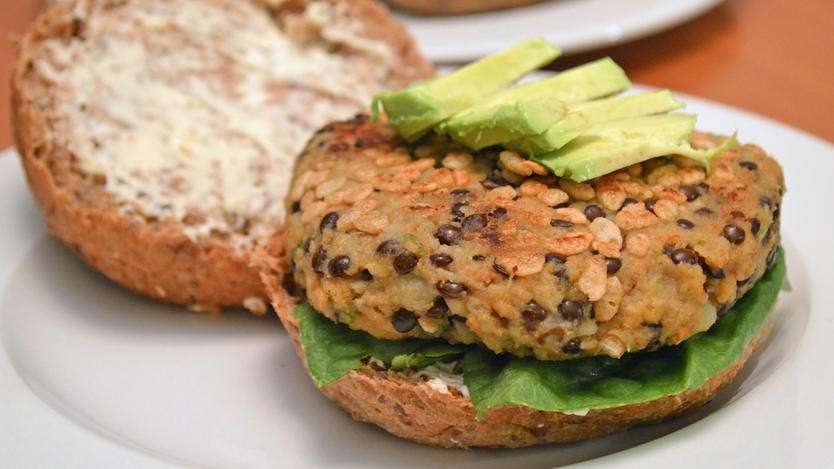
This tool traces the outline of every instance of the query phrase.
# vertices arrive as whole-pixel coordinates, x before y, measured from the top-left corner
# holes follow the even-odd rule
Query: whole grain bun
[[[476,420],[472,402],[451,386],[447,392],[439,391],[419,378],[396,372],[381,371],[370,366],[364,366],[321,388],[322,393],[346,411],[356,420],[374,424],[399,437],[434,446],[461,448],[476,447],[520,447],[551,443],[565,443],[598,437],[623,431],[635,425],[667,419],[705,404],[734,379],[757,348],[764,343],[770,330],[770,325],[764,327],[735,363],[706,382],[701,387],[652,401],[601,410],[591,410],[585,416],[535,410],[527,407],[511,406],[489,411],[483,420]],[[300,359],[306,364],[299,340],[298,324],[292,312],[294,301],[280,281],[285,271],[282,240],[276,238],[263,245],[259,260],[262,270],[262,277],[273,306],[290,337]]]
[[[348,117],[368,106],[364,100],[378,88],[399,87],[434,74],[409,35],[379,4],[369,0],[278,1],[180,0],[161,2],[134,0],[79,0],[54,4],[41,13],[22,40],[12,81],[15,140],[31,189],[53,234],[93,267],[124,287],[159,300],[207,310],[243,305],[256,312],[266,312],[263,287],[250,259],[251,247],[281,224],[284,184],[268,171],[290,174],[295,148],[300,149],[313,131],[338,114]],[[149,196],[130,179],[145,162],[166,157],[152,145],[175,140],[183,142],[177,151],[199,148],[212,150],[214,161],[244,167],[248,176],[270,181],[252,194],[220,183],[205,190],[220,201],[217,210],[207,208],[213,199],[199,195],[187,163],[181,175],[154,167],[161,175],[147,178],[149,185],[170,182],[171,190],[165,187]],[[263,82],[263,103],[235,103],[232,86],[253,79],[248,67],[253,55],[279,47],[283,40],[267,43],[264,32],[288,39],[286,50],[300,50],[298,67],[304,67],[314,48],[322,64],[333,65],[313,81],[314,69],[305,77]],[[170,114],[142,106],[145,91],[152,103],[154,87],[175,89],[161,92],[157,101],[166,103],[177,97],[190,105],[192,98],[234,127],[204,125],[203,134],[165,135],[147,145],[152,127],[167,128],[175,124],[190,131],[201,121],[190,114]],[[91,62],[110,61],[117,67],[138,67],[137,96],[123,101],[133,107],[106,106],[112,99],[131,92],[107,82],[110,72],[82,70],[85,56],[92,51],[99,55]],[[191,50],[193,57],[180,68],[197,67],[193,76],[169,77],[163,57],[179,57]],[[163,5],[176,15],[194,12],[194,22],[175,16],[170,24],[147,10]],[[133,140],[141,142],[109,154],[118,158],[95,160],[97,149]],[[225,166],[206,165],[209,176],[225,177]],[[338,80],[346,78],[367,86],[353,95],[351,87]],[[121,43],[108,44],[105,31],[119,30]],[[246,126],[257,116],[265,125],[248,135]],[[235,164],[232,157],[243,159],[244,151],[254,152],[258,158]],[[225,47],[235,47],[240,43],[243,57],[230,57]],[[228,209],[228,199],[246,208],[245,213]],[[275,138],[280,128],[287,128],[287,139]],[[206,91],[199,95],[189,80],[195,81]],[[245,177],[237,182],[245,188],[252,185]],[[109,98],[95,103],[96,92]],[[268,134],[271,138],[260,140],[250,137]],[[97,134],[103,122],[108,133]],[[198,203],[189,205],[188,194]],[[135,28],[135,40],[128,39]]]
[[[543,1],[544,0],[387,0],[388,3],[395,7],[418,14],[439,16],[477,13],[481,12],[506,9],[529,5]]]

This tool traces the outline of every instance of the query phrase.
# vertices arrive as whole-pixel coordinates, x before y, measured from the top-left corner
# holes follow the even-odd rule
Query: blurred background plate
[[[565,54],[605,47],[652,34],[692,19],[719,4],[721,0],[550,0],[539,4],[500,11],[466,15],[439,17],[420,16],[397,12],[396,16],[403,21],[419,42],[426,55],[435,62],[449,63],[469,61],[529,38],[537,36],[545,38],[560,46]]]

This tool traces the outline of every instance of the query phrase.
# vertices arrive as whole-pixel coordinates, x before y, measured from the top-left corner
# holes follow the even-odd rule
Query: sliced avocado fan
[[[414,141],[453,114],[478,103],[488,96],[506,87],[530,72],[554,60],[562,51],[542,39],[533,39],[465,66],[447,75],[417,84],[403,90],[382,92],[375,96],[372,103],[372,119],[377,119],[380,105],[385,111],[391,124],[403,138],[410,142]]]
[[[558,55],[558,49],[537,38],[480,60],[448,75],[399,91],[378,93],[372,105],[372,117],[376,119],[382,105],[391,124],[406,141],[414,142],[430,131],[445,135],[473,150],[494,146],[501,146],[538,161],[558,176],[582,182],[655,157],[678,155],[695,160],[706,166],[712,158],[736,145],[735,134],[715,149],[697,151],[688,144],[697,116],[671,112],[684,107],[668,90],[624,96],[614,96],[632,86],[624,71],[609,57],[566,70],[549,78],[514,86],[514,82]]]

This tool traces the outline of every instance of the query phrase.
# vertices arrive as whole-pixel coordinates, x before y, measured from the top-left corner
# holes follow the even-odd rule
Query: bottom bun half
[[[682,393],[642,403],[589,411],[585,416],[536,410],[528,407],[511,406],[490,410],[482,420],[477,420],[471,400],[458,392],[445,392],[429,385],[420,378],[393,371],[381,371],[368,366],[364,366],[321,388],[321,392],[345,410],[356,420],[374,424],[397,436],[424,444],[446,447],[522,447],[540,444],[571,442],[617,433],[639,424],[664,420],[705,404],[736,376],[753,353],[765,340],[771,327],[763,327],[738,360],[729,367],[711,378],[702,386]],[[262,275],[274,308],[292,339],[297,354],[307,367],[299,339],[298,323],[292,311],[294,302],[280,284],[281,276],[271,272]]]

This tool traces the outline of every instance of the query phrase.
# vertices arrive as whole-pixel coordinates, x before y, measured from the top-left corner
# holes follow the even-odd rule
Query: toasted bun
[[[522,447],[540,444],[570,442],[598,437],[623,431],[635,425],[667,419],[704,404],[714,397],[722,387],[732,382],[754,351],[765,341],[770,328],[765,326],[733,365],[711,378],[701,387],[652,401],[601,410],[592,410],[583,416],[535,410],[527,407],[512,406],[489,411],[483,420],[477,421],[471,401],[455,390],[445,393],[430,386],[420,379],[395,372],[379,371],[368,366],[352,371],[340,379],[321,388],[321,392],[340,406],[356,420],[374,424],[397,436],[424,444],[446,447]],[[283,248],[280,240],[275,239],[263,248],[269,253],[260,257],[262,261],[262,277],[274,308],[290,336],[298,356],[306,364],[299,340],[299,327],[292,310],[294,302],[280,282],[285,267],[277,260]]]
[[[542,0],[387,0],[389,4],[398,8],[419,14],[430,15],[451,15],[476,13],[480,12],[513,8],[541,2]]]
[[[266,312],[263,287],[256,271],[251,265],[249,249],[231,243],[228,233],[188,236],[186,223],[182,219],[143,215],[127,216],[121,208],[127,201],[108,190],[103,182],[79,167],[79,157],[68,144],[67,129],[74,122],[62,122],[57,110],[60,103],[74,100],[58,94],[61,86],[56,86],[37,64],[56,49],[43,47],[44,42],[57,39],[66,43],[72,40],[84,40],[84,15],[105,15],[113,9],[121,8],[126,3],[107,0],[78,1],[58,3],[46,9],[37,19],[21,42],[18,59],[12,81],[15,138],[30,187],[46,219],[50,232],[73,250],[90,265],[124,287],[159,300],[209,310],[243,305],[256,312]],[[432,69],[422,56],[408,33],[378,4],[369,0],[332,0],[332,4],[343,3],[349,21],[361,23],[364,37],[382,41],[389,47],[395,62],[383,86],[398,87],[432,74]],[[304,10],[306,1],[280,2],[280,8]],[[206,0],[207,3],[222,4],[226,0]],[[284,13],[280,10],[271,12],[277,17]],[[282,207],[281,196],[274,203]],[[258,8],[267,8],[267,1]],[[289,167],[290,161],[281,163]]]

